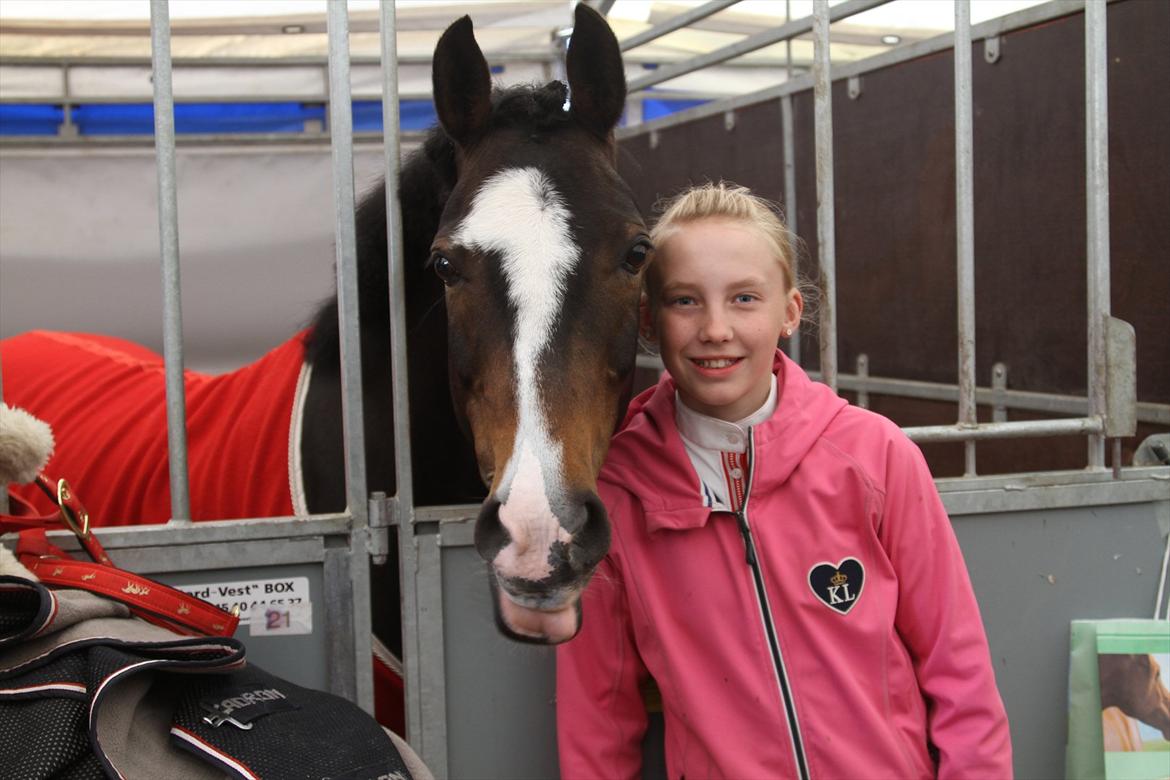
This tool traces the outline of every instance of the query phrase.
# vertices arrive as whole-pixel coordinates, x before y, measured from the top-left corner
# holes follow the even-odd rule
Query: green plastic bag
[[[1078,620],[1071,623],[1069,695],[1069,728],[1066,749],[1066,777],[1070,780],[1170,780],[1170,620],[1160,618],[1157,606],[1154,619]],[[1166,560],[1156,603],[1161,604],[1166,582]]]

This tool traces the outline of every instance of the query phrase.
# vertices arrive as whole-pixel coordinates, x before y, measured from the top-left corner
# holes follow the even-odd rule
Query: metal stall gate
[[[1159,229],[1143,209],[1165,204],[1165,153],[1166,100],[1145,98],[1166,58],[1159,37],[1148,30],[1170,31],[1170,9],[1163,5],[1101,0],[1049,3],[972,27],[968,1],[956,2],[954,32],[843,65],[829,62],[830,24],[881,5],[879,0],[816,1],[813,15],[689,62],[662,67],[630,82],[631,93],[655,87],[693,70],[811,32],[816,39],[812,65],[777,87],[705,105],[618,132],[633,160],[625,170],[643,208],[693,181],[727,178],[781,202],[793,229],[815,250],[814,273],[820,273],[819,344],[805,333],[806,361],[824,382],[902,422],[905,431],[949,477],[935,480],[958,535],[983,612],[1001,692],[1009,710],[1018,777],[1059,777],[1064,760],[1070,619],[1151,616],[1170,522],[1170,467],[1122,465],[1122,439],[1170,430],[1164,273],[1158,271],[1165,243],[1147,239]],[[991,295],[1027,300],[1007,288],[997,230],[1021,244],[1029,238],[996,219],[995,201],[1048,203],[1079,198],[1078,174],[1084,191],[1083,210],[1049,251],[1062,258],[1072,242],[1087,256],[1075,307],[1085,313],[1083,360],[1088,395],[1078,397],[1045,376],[1059,344],[995,330],[1009,320],[978,323],[989,345],[977,351],[975,309]],[[1050,106],[1024,102],[1034,92],[1061,101],[1062,118],[1080,105],[1063,85],[1079,76],[1033,53],[1041,45],[1062,64],[1084,54],[1084,158],[1055,157],[1067,175],[1036,190],[1015,144],[1032,111],[1046,117]],[[1144,110],[1116,107],[1128,119],[1122,153],[1125,166],[1112,182],[1126,209],[1113,247],[1123,247],[1120,299],[1138,323],[1147,365],[1139,374],[1134,327],[1111,315],[1109,83]],[[1029,470],[1022,442],[1035,437],[1048,449],[1056,437],[1087,437],[1085,468]],[[1049,288],[1053,264],[1040,258],[1010,257],[1046,271],[1034,272],[1031,309],[1017,310],[1027,326],[1054,300],[1065,309],[1067,278]],[[1007,389],[1006,367],[991,349],[1016,355],[1012,373],[1036,384],[1026,390]],[[1002,117],[974,98],[1011,85]],[[838,331],[844,332],[857,369],[850,375],[839,370]],[[896,377],[874,377],[865,352],[882,352],[882,364],[906,372]],[[993,378],[990,388],[976,385],[976,354]],[[1016,194],[993,178],[1005,169],[1015,173]],[[925,409],[893,404],[883,395],[922,400]],[[985,130],[974,145],[973,103]],[[1047,144],[1062,151],[1078,148],[1054,135]],[[867,205],[888,200],[908,207],[902,211]],[[1121,31],[1106,45],[1107,16]],[[979,263],[975,259],[976,214],[981,220]],[[972,53],[981,54],[983,69],[973,78]],[[1002,56],[1012,69],[988,75]],[[951,351],[933,348],[957,332]],[[1149,399],[1136,403],[1139,376]],[[1032,90],[1018,86],[1020,76],[1038,83]],[[987,464],[979,476],[976,443]],[[1054,231],[1050,224],[1033,224],[1032,232]],[[962,447],[957,462],[943,447]],[[1108,82],[1108,63],[1122,72]],[[1135,234],[1148,240],[1135,251]]]
[[[150,31],[162,273],[171,519],[166,525],[102,529],[102,542],[120,566],[149,575],[241,612],[240,637],[246,639],[250,658],[268,670],[303,685],[337,693],[373,711],[369,573],[370,555],[384,553],[388,530],[370,521],[364,458],[352,454],[364,452],[356,296],[357,287],[347,14],[346,3],[328,3],[329,68],[329,124],[332,138],[333,196],[336,215],[337,277],[342,361],[343,407],[348,510],[330,515],[192,522],[188,482],[177,198],[169,9],[167,0],[150,0]],[[273,630],[260,619],[265,603],[278,598],[296,600],[291,630]],[[394,12],[392,2],[382,8],[390,96],[395,91]],[[397,102],[386,101],[392,119],[386,145],[397,166]],[[62,536],[54,541],[67,549],[77,550],[76,541]]]

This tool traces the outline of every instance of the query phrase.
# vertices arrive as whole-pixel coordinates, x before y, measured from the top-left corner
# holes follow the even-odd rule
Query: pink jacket
[[[704,507],[695,473],[674,424],[675,384],[669,377],[636,398],[603,468],[599,490],[613,524],[612,548],[583,596],[583,631],[558,651],[558,740],[563,778],[637,778],[647,718],[638,686],[650,675],[662,690],[669,778],[1011,778],[1010,734],[976,602],[951,526],[919,450],[889,420],[847,404],[777,352],[778,406],[773,418],[752,430],[747,501],[741,516]]]

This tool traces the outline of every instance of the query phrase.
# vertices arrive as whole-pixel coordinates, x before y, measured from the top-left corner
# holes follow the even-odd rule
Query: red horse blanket
[[[136,344],[110,337],[37,331],[0,341],[3,399],[52,425],[57,448],[45,471],[51,476],[67,478],[75,487],[97,526],[167,522],[171,513],[166,426],[164,363],[160,356]],[[306,512],[299,494],[298,400],[307,385],[307,372],[302,372],[305,336],[302,332],[254,363],[229,374],[215,376],[189,371],[185,373],[192,516],[196,520],[283,516]],[[52,508],[47,498],[32,485],[13,487],[13,491],[46,512]]]

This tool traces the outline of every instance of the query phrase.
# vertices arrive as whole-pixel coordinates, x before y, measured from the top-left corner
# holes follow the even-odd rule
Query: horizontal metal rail
[[[946,442],[961,442],[996,439],[1098,434],[1104,432],[1104,421],[1101,416],[1067,419],[981,423],[970,425],[963,424],[902,427],[903,432],[912,440],[919,443]]]
[[[658,131],[765,102],[813,89],[813,75],[806,73],[782,84],[753,92],[705,104],[634,126],[620,128],[615,132],[619,140]],[[951,49],[954,38],[953,33],[945,33],[931,38],[895,48],[860,60],[833,65],[832,80],[836,82]],[[972,26],[971,31],[972,40],[979,40],[1039,24],[1083,11],[1085,0],[1064,0],[1035,6]],[[844,6],[833,6],[833,12]]]
[[[850,373],[838,375],[838,386],[840,390],[873,395],[897,397],[953,403],[957,403],[959,394],[957,385]],[[1082,396],[980,387],[975,387],[976,402],[981,406],[1000,406],[1009,409],[1060,415],[1088,416],[1088,399]],[[1155,425],[1170,426],[1170,404],[1137,402],[1137,418],[1139,422]],[[664,370],[660,359],[649,355],[638,355],[638,366],[643,369]],[[820,372],[808,371],[809,377],[819,381]]]
[[[177,147],[230,146],[256,146],[261,145],[282,146],[328,145],[331,137],[327,131],[308,131],[299,133],[249,133],[181,134],[176,136]],[[72,148],[86,149],[102,148],[154,147],[154,137],[149,134],[86,136],[0,136],[0,152],[7,149]],[[375,143],[381,146],[383,134],[377,131],[362,131],[353,133],[355,145],[368,146]],[[425,138],[427,131],[404,131],[399,134],[403,147],[421,144]]]
[[[776,28],[751,35],[741,41],[683,62],[660,68],[647,75],[629,82],[627,89],[629,94],[669,80],[743,55],[812,31],[814,18],[810,16],[789,22]],[[835,22],[883,4],[890,0],[849,0],[831,8],[829,14],[830,22]]]

